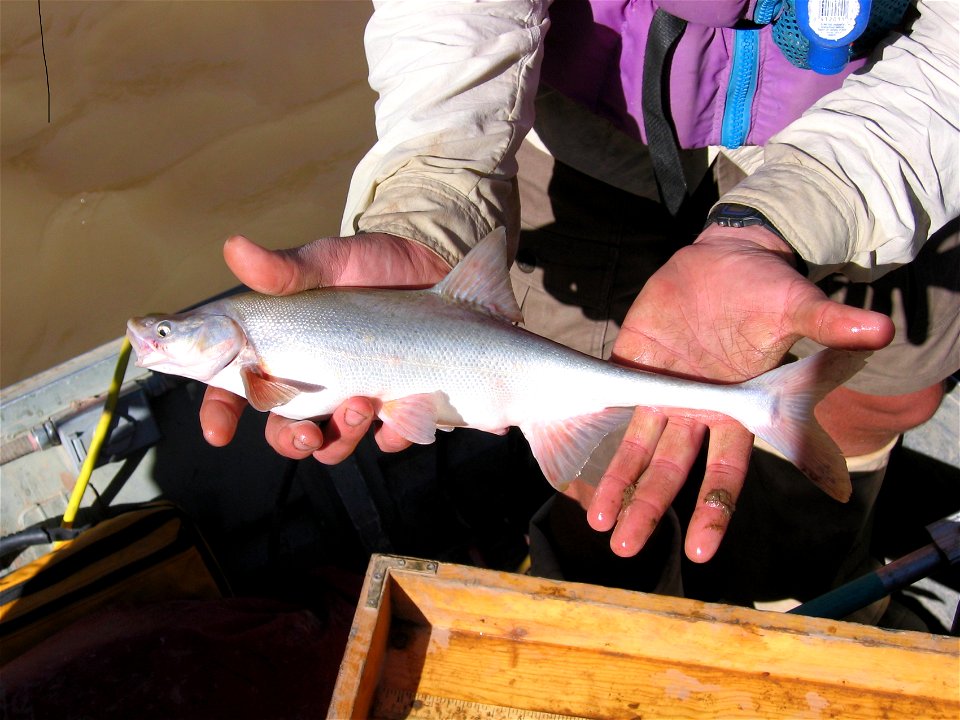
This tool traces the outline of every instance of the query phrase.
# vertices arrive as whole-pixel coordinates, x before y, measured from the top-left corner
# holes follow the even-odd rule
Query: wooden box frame
[[[960,642],[957,638],[886,630],[854,624],[548,580],[412,558],[375,554],[371,561],[330,707],[328,718],[540,717],[641,718],[761,717],[766,718],[960,718]]]

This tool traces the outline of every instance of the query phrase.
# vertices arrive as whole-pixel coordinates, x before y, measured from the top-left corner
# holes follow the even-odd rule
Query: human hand
[[[816,286],[795,270],[792,249],[777,236],[762,227],[728,228],[713,225],[702,233],[694,245],[681,249],[650,278],[628,312],[614,347],[614,357],[625,363],[687,377],[732,382],[747,380],[777,366],[790,347],[801,337],[806,336],[827,347],[852,350],[878,350],[893,340],[893,325],[888,316],[831,302]],[[629,557],[640,551],[685,481],[708,430],[704,421],[637,409],[618,450],[588,505],[588,523],[599,532],[614,529],[610,545],[616,554]],[[752,434],[732,419],[710,420],[706,470],[685,542],[685,552],[692,561],[705,562],[714,555],[726,530],[743,482],[752,447]],[[623,504],[624,492],[635,486],[629,503]]]
[[[382,233],[369,233],[346,237],[324,237],[297,248],[275,251],[268,250],[239,235],[229,238],[222,249],[226,263],[239,280],[252,289],[266,294],[285,295],[324,286],[424,287],[436,284],[450,269],[440,258],[423,246],[403,238]],[[350,398],[337,409],[322,429],[317,423],[307,420],[296,421],[271,413],[267,420],[265,434],[268,443],[281,455],[295,459],[311,456],[326,464],[338,463],[351,454],[376,417],[374,407],[367,398]],[[200,421],[204,436],[209,443],[218,447],[228,444],[234,436],[246,400],[223,389],[208,386],[200,410]],[[398,451],[408,446],[410,442],[386,427],[379,427],[375,435],[378,444],[384,451]]]

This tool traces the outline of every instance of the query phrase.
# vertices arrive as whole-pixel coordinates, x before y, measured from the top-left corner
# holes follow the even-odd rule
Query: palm
[[[745,262],[741,253],[706,245],[693,245],[677,253],[646,285],[627,314],[614,348],[614,356],[623,361],[680,375],[707,378],[720,381],[738,381],[753,377],[777,365],[788,349],[798,338],[791,315],[798,304],[823,298],[816,287],[805,281],[779,258],[764,253]],[[702,272],[705,267],[712,268],[709,274]]]

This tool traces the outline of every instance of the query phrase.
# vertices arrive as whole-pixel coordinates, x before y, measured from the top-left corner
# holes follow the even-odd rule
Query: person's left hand
[[[613,357],[623,363],[686,377],[738,383],[777,366],[793,344],[804,335],[827,347],[855,350],[876,350],[890,343],[894,329],[888,316],[831,302],[819,288],[795,270],[792,250],[776,235],[760,227],[733,229],[712,226],[702,233],[695,244],[681,249],[648,280],[627,314],[614,347]],[[643,546],[686,480],[708,430],[703,421],[638,409],[616,454],[591,499],[579,498],[588,508],[588,523],[599,532],[613,529],[611,549],[620,556],[634,556]],[[706,472],[686,536],[685,553],[694,561],[703,562],[713,557],[725,531],[744,480],[752,445],[752,434],[731,418],[710,421]],[[721,493],[730,503],[705,503],[709,493]],[[634,488],[629,502],[624,504],[625,491]]]

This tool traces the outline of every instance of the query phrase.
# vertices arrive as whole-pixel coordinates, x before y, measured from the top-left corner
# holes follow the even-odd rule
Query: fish
[[[548,481],[560,491],[577,478],[596,484],[601,470],[591,469],[590,459],[605,440],[624,430],[637,406],[675,416],[729,416],[774,447],[830,496],[844,503],[851,495],[849,475],[840,449],[817,422],[812,409],[826,394],[862,369],[869,353],[827,349],[740,383],[724,384],[676,377],[592,357],[525,330],[508,273],[509,263],[505,230],[499,227],[479,242],[437,285],[426,289],[398,289],[326,287],[279,297],[249,291],[222,298],[183,313],[132,317],[126,329],[140,367],[193,379],[244,396],[253,408],[295,419],[324,419],[350,396],[370,397],[380,421],[416,445],[433,443],[437,431],[465,427],[501,434],[519,426]]]

